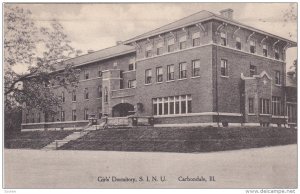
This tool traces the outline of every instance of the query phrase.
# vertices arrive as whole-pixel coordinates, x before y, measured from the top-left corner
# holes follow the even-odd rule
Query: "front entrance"
[[[128,103],[122,103],[115,105],[112,109],[112,116],[115,117],[125,117],[131,115],[135,114],[134,113],[134,106]]]

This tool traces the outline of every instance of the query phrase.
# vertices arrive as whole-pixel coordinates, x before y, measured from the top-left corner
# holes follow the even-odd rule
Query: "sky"
[[[274,34],[287,38],[297,42],[297,22],[284,22],[283,16],[283,12],[291,7],[291,3],[137,3],[133,4],[125,3],[105,4],[95,3],[93,4],[21,4],[18,6],[31,10],[33,17],[37,24],[42,25],[48,25],[49,21],[55,19],[61,22],[72,42],[73,47],[82,50],[84,54],[89,50],[98,50],[115,45],[118,40],[124,41],[131,38],[169,23],[203,10],[206,10],[218,14],[221,9],[232,8],[234,11],[234,19],[246,24],[268,32]],[[287,64],[289,67],[297,56],[297,51],[295,47],[287,50]],[[289,33],[293,34],[290,37]]]

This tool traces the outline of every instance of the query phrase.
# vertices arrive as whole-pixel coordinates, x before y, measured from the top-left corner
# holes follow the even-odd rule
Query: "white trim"
[[[187,80],[189,78],[180,78],[182,79],[177,79],[178,81]]]
[[[243,123],[244,126],[260,126],[260,123]]]
[[[288,104],[292,104],[297,105],[297,102],[285,102]]]
[[[120,80],[123,78],[106,78],[101,80],[105,81],[110,80],[115,80],[113,79],[117,80],[115,79]]]
[[[29,125],[34,125],[49,124],[66,124],[73,123],[86,122],[90,122],[87,120],[79,120],[77,121],[67,121],[53,122],[47,122],[33,123],[23,123],[20,125],[26,125],[24,126]]]
[[[160,55],[157,55],[146,58],[142,58],[135,61],[138,62],[154,58],[164,56],[171,54],[177,53],[183,51],[195,49],[207,46],[211,46],[212,45],[210,42],[209,44],[205,44],[197,46],[191,47],[185,48],[187,49],[176,50],[172,52],[166,52]]]
[[[102,73],[104,72],[113,71],[120,71],[120,69],[106,69],[108,70],[103,70]]]
[[[219,114],[216,112],[202,112],[200,113],[194,113],[178,114],[162,115],[155,115],[152,117],[157,118],[161,118],[176,117],[180,117],[197,116],[212,116],[216,115],[225,116],[242,116],[242,114],[238,113],[230,113],[220,112]]]
[[[112,99],[119,98],[123,98],[135,96],[135,94],[131,94],[131,95],[117,96],[111,97]]]
[[[173,82],[176,80],[174,79],[172,80],[167,80],[166,83]]]
[[[271,116],[271,114],[259,114],[259,116]]]
[[[190,127],[205,126],[210,126],[217,127],[217,123],[180,123],[176,124],[155,124],[154,127]]]
[[[272,115],[272,118],[286,118],[287,120],[288,116],[282,116]]]
[[[123,71],[122,73],[125,73],[136,72],[135,68],[134,70]]]

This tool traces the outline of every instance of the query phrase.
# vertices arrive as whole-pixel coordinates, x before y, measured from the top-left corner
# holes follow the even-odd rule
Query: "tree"
[[[74,68],[73,64],[68,64],[63,61],[73,56],[77,56],[81,51],[75,49],[71,46],[71,42],[65,33],[62,25],[56,20],[51,21],[50,27],[39,27],[32,18],[32,12],[13,5],[5,5],[4,10],[4,89],[5,111],[5,119],[13,119],[10,113],[22,109],[25,104],[27,109],[35,109],[50,114],[55,114],[55,109],[61,102],[59,96],[55,95],[49,86],[54,84],[60,87],[63,87],[69,90],[77,86],[79,75],[79,70]],[[18,71],[18,67],[26,67],[22,72]]]

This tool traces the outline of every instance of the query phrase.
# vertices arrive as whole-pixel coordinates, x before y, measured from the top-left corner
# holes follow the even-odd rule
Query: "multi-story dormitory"
[[[153,117],[155,126],[206,125],[216,125],[220,123],[229,123],[229,125],[278,125],[286,123],[295,124],[297,111],[296,106],[296,84],[286,80],[286,50],[291,47],[296,47],[296,43],[286,39],[241,23],[233,19],[233,9],[221,10],[220,15],[206,11],[202,11],[136,37],[126,41],[120,42],[115,46],[67,60],[62,65],[72,63],[81,70],[80,81],[77,89],[69,93],[62,88],[53,88],[56,94],[61,96],[63,102],[56,116],[51,117],[39,112],[29,111],[23,111],[23,129],[36,129],[79,126],[86,125],[89,115],[95,115],[99,119],[104,115],[111,117],[125,117],[132,114],[138,117]]]

